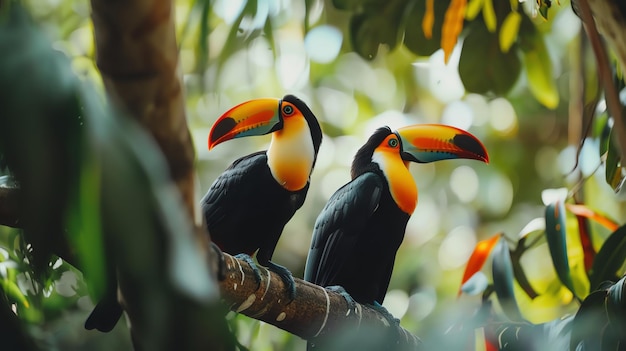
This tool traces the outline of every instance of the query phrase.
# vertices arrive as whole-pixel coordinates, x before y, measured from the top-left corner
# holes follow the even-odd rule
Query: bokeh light
[[[465,226],[458,226],[448,233],[444,239],[439,249],[439,264],[443,270],[450,270],[460,267],[466,263],[476,243],[476,237],[475,232],[472,228]]]
[[[305,49],[308,55],[311,60],[320,63],[328,63],[334,60],[339,53],[342,44],[343,38],[342,34],[336,27],[328,25],[320,25],[308,32],[304,40]]]

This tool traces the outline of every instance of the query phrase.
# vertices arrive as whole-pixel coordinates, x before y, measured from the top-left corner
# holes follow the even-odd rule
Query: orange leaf
[[[425,5],[426,9],[422,22],[422,28],[424,35],[426,39],[432,39],[432,33],[434,22],[434,0],[427,0]]]
[[[585,217],[595,221],[602,225],[608,229],[613,232],[619,228],[619,225],[612,220],[605,216],[594,211],[587,207],[583,205],[577,204],[566,204],[566,208],[575,215]]]
[[[464,272],[460,288],[458,294],[459,297],[462,291],[461,287],[477,272],[481,269],[489,255],[498,242],[502,235],[503,234],[495,234],[492,238],[480,241],[476,245],[469,259]]]
[[[463,24],[467,2],[467,0],[452,0],[445,14],[442,30],[441,47],[444,52],[444,60],[447,65],[453,49],[457,42],[459,34],[460,34],[463,28]]]

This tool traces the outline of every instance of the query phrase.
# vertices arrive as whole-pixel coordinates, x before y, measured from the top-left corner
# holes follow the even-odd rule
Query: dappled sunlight
[[[464,265],[467,261],[471,254],[472,250],[476,243],[476,233],[472,228],[465,226],[458,226],[449,232],[444,239],[439,249],[439,264],[443,270],[449,270],[458,268]]]
[[[546,322],[577,311],[578,301],[559,279],[546,239],[545,207],[557,200],[572,204],[575,200],[620,224],[626,215],[623,169],[617,153],[606,155],[607,145],[618,145],[608,135],[613,122],[606,116],[607,103],[595,81],[598,72],[587,41],[580,41],[581,22],[567,2],[553,2],[549,18],[543,19],[532,1],[513,2],[469,1],[476,14],[460,13],[463,29],[446,65],[441,44],[441,24],[436,22],[432,38],[410,38],[407,22],[421,32],[423,23],[405,21],[411,12],[396,18],[381,10],[381,16],[365,11],[370,2],[339,1],[241,0],[175,1],[179,60],[177,73],[182,77],[186,116],[195,151],[196,196],[199,200],[219,175],[237,158],[269,148],[270,135],[241,139],[207,150],[207,137],[215,120],[236,104],[254,98],[295,95],[307,104],[322,126],[323,136],[305,203],[286,225],[272,258],[301,278],[316,219],[329,198],[351,179],[350,169],[355,154],[377,128],[388,126],[393,130],[412,124],[436,123],[454,126],[476,135],[489,152],[489,164],[460,160],[410,165],[409,170],[418,188],[418,204],[408,222],[384,304],[388,310],[416,335],[434,328],[454,310],[479,306],[482,292],[493,287],[492,258],[488,258],[466,293],[456,300],[463,270],[477,242],[501,234],[512,253],[521,238],[531,244],[519,258],[511,256],[515,269],[519,263],[538,296],[532,299],[517,280],[512,278],[515,297],[524,318],[534,323]],[[72,71],[104,92],[97,65],[89,1],[49,0],[40,2],[29,0],[29,11],[48,37],[55,52],[69,57]],[[0,227],[0,283],[11,278],[24,299],[10,302],[31,325],[44,324],[44,311],[23,308],[24,302],[41,304],[41,296],[50,297],[53,313],[60,313],[60,305],[76,306],[83,314],[94,306],[83,276],[64,261],[51,268],[60,272],[45,287],[35,284],[23,257],[15,257],[16,245]],[[304,341],[272,326],[246,317],[229,315],[240,342],[252,350],[279,350],[304,349]],[[573,213],[566,212],[566,252],[575,291],[585,298],[590,286],[578,220]],[[587,218],[594,255],[612,231]],[[481,51],[463,51],[464,44],[472,41]],[[580,135],[594,111],[595,117],[584,137]],[[355,32],[356,18],[364,21],[362,32]],[[574,99],[577,90],[584,91],[579,107]],[[193,269],[187,269],[180,279],[192,279]],[[513,21],[504,26],[504,17],[513,14]],[[388,240],[387,233],[380,233],[380,240]],[[517,15],[525,16],[515,25]],[[389,10],[383,1],[380,9]],[[346,8],[334,8],[336,2]]]
[[[477,175],[473,168],[463,165],[454,169],[450,175],[450,187],[451,189],[462,203],[468,203],[474,200],[477,196],[479,188],[479,180]]]
[[[503,137],[507,138],[511,138],[515,136],[518,129],[518,125],[517,116],[511,103],[507,99],[501,98],[496,98],[489,103],[490,123],[492,128]]]
[[[409,305],[407,310],[407,314],[413,319],[418,322],[421,321],[431,314],[435,309],[438,299],[436,291],[431,287],[424,287],[426,288],[417,291],[412,294],[409,298]]]
[[[395,318],[402,319],[405,314],[408,310],[410,302],[410,299],[406,291],[397,289],[393,289],[388,291],[382,304]]]
[[[474,123],[474,112],[470,105],[465,102],[461,100],[456,100],[446,105],[442,113],[441,120],[442,124],[450,125],[465,130],[469,130]]]
[[[322,25],[312,29],[312,30],[307,33],[304,40],[305,49],[310,59],[315,62],[320,63],[329,63],[336,59],[340,51],[343,39],[342,33],[335,27],[327,25]]]

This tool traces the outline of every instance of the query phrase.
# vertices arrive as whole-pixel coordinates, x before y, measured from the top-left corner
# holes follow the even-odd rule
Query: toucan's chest
[[[267,151],[268,166],[273,177],[281,186],[290,191],[296,191],[304,188],[307,184],[311,173],[315,158],[315,153],[310,130],[306,121],[302,118],[285,118],[283,129],[273,133],[271,144]]]
[[[374,152],[372,160],[378,164],[388,184],[390,193],[393,200],[400,209],[406,214],[411,215],[416,207],[418,195],[417,187],[407,166],[403,160],[396,154],[385,152]]]

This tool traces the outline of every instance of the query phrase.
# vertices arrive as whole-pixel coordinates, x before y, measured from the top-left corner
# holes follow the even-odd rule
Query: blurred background
[[[521,233],[536,230],[551,196],[582,189],[586,205],[620,222],[625,214],[620,195],[606,183],[598,133],[590,135],[580,149],[584,113],[573,111],[580,102],[577,92],[586,86],[583,106],[598,96],[595,62],[581,31],[580,19],[572,12],[569,1],[554,2],[545,19],[536,2],[469,1],[469,6],[480,6],[445,63],[443,50],[416,50],[404,28],[421,28],[422,23],[405,14],[401,30],[394,31],[394,9],[395,0],[382,7],[380,17],[368,16],[359,1],[225,0],[178,0],[176,6],[181,73],[186,93],[187,115],[197,152],[198,202],[216,177],[235,159],[268,146],[270,136],[236,139],[207,151],[207,136],[213,122],[231,106],[249,99],[294,94],[306,102],[322,124],[324,137],[306,202],[286,227],[272,259],[302,277],[314,221],[331,194],[348,180],[353,155],[375,129],[385,125],[395,128],[416,123],[442,123],[468,130],[482,140],[489,152],[490,164],[461,160],[410,166],[419,190],[419,201],[399,251],[385,306],[411,331],[420,337],[451,323],[460,307],[479,305],[481,297],[464,294],[457,299],[464,268],[477,242],[501,233],[513,244]],[[110,334],[82,331],[82,325],[93,304],[79,272],[69,267],[56,278],[48,295],[48,307],[23,316],[51,349],[131,349],[126,329],[120,325]],[[95,54],[89,2],[84,0],[27,0],[30,12],[49,37],[55,49],[70,57],[75,73],[103,90],[94,59]],[[521,260],[527,276],[540,296],[532,300],[515,285],[517,299],[524,317],[537,324],[577,311],[572,293],[558,282],[545,241],[525,253]],[[229,315],[241,344],[253,350],[281,350],[304,349],[304,341],[272,326],[241,316]],[[11,262],[9,253],[15,242],[15,231],[0,226],[0,267]],[[524,16],[514,33],[504,35],[506,15],[519,5]],[[582,253],[574,233],[568,247],[573,272],[582,265]],[[544,42],[538,58],[530,56],[524,47],[524,32]],[[610,231],[593,223],[593,244],[599,246]],[[19,290],[29,292],[27,276],[18,279]],[[497,30],[492,32],[488,7],[495,13]],[[387,45],[370,45],[389,33]],[[592,113],[605,111],[602,98]],[[414,1],[414,8],[421,8],[425,1]],[[542,66],[527,66],[539,60]],[[567,223],[576,226],[574,216]],[[598,121],[594,129],[603,130]]]

